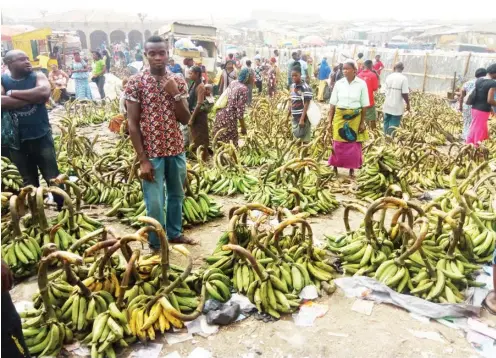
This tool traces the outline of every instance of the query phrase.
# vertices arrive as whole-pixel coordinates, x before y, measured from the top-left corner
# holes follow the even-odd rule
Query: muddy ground
[[[236,357],[344,357],[420,357],[424,358],[443,357],[464,358],[478,355],[465,339],[463,333],[435,322],[423,323],[411,317],[405,310],[383,304],[376,304],[370,316],[350,310],[355,299],[346,298],[339,289],[332,296],[319,298],[317,302],[328,306],[328,312],[322,317],[317,319],[312,327],[296,327],[291,316],[287,316],[276,322],[265,323],[252,317],[220,329],[218,333],[207,338],[196,336],[191,340],[169,346],[163,337],[158,337],[156,343],[165,343],[159,357],[164,357],[175,350],[182,357],[187,357],[196,347],[203,347],[212,353],[213,357],[223,358]],[[215,246],[218,238],[227,227],[228,220],[225,216],[217,220],[188,230],[186,234],[200,241],[201,245],[189,248],[195,259],[195,265],[202,265],[202,259],[210,254]],[[336,234],[344,231],[343,216],[343,208],[339,207],[333,214],[310,219],[316,243],[325,243],[324,234]],[[15,302],[28,300],[36,290],[36,280],[33,278],[16,286],[11,293]],[[92,137],[97,134],[111,139],[112,135],[104,124],[100,126],[81,128],[80,133]],[[415,337],[409,330],[439,332],[444,338],[444,343]],[[233,198],[215,197],[223,206],[223,211],[226,216],[231,206],[242,204],[244,199],[240,196]],[[121,224],[116,220],[105,220],[106,224],[122,234],[134,232],[132,228]],[[350,217],[352,228],[361,224],[362,216],[352,212]],[[135,344],[132,349],[122,352],[119,357],[130,357],[133,352],[140,348],[140,344]],[[56,124],[58,111],[52,112],[52,124]],[[101,207],[91,211],[95,213],[102,213],[105,209]],[[491,320],[484,310],[483,320]],[[346,171],[339,174],[346,181]]]

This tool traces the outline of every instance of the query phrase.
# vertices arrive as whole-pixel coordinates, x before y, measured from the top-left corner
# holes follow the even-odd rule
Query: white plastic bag
[[[316,127],[319,123],[321,119],[321,113],[320,109],[316,103],[312,100],[311,100],[307,111],[307,115],[310,122],[313,127]]]

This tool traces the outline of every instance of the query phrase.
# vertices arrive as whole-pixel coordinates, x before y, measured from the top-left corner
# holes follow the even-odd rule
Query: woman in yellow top
[[[337,175],[337,167],[350,169],[350,176],[353,177],[354,173],[354,169],[360,168],[363,160],[362,155],[362,142],[368,139],[368,135],[365,125],[365,113],[363,109],[369,106],[369,101],[366,83],[361,79],[357,77],[357,68],[354,60],[349,60],[343,64],[343,71],[344,77],[337,81],[332,92],[330,103],[329,122],[328,133],[332,136],[333,142],[333,152],[328,161],[329,165],[333,167]]]
[[[92,81],[96,83],[98,88],[99,93],[102,100],[106,99],[105,98],[104,86],[105,82],[105,77],[104,75],[106,71],[106,66],[101,53],[97,51],[93,51],[93,58],[94,62],[93,66]]]

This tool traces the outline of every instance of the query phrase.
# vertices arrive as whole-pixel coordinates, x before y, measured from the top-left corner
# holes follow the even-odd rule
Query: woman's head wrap
[[[248,68],[244,68],[242,69],[241,69],[238,75],[238,78],[239,82],[246,83],[249,77],[249,70]]]

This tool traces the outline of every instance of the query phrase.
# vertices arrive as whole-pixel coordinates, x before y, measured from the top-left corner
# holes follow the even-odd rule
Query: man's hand
[[[170,78],[165,82],[164,87],[163,87],[168,94],[172,96],[177,96],[175,95],[180,94],[177,83],[176,82],[174,79],[175,78]]]
[[[411,108],[410,109],[410,104],[407,104],[406,109],[406,111],[410,112]]]
[[[241,126],[241,133],[242,135],[246,135],[247,134],[247,130],[245,126]]]
[[[304,128],[305,126],[305,117],[303,116],[301,116],[299,122],[299,126],[300,128]]]
[[[12,272],[4,260],[2,260],[1,263],[1,278],[2,292],[10,291],[13,285],[14,280]]]
[[[366,129],[365,123],[362,121],[361,120],[359,127],[359,133],[363,133]]]
[[[152,164],[149,159],[146,159],[140,162],[140,178],[147,181],[152,182],[155,180],[154,177],[154,169]]]

